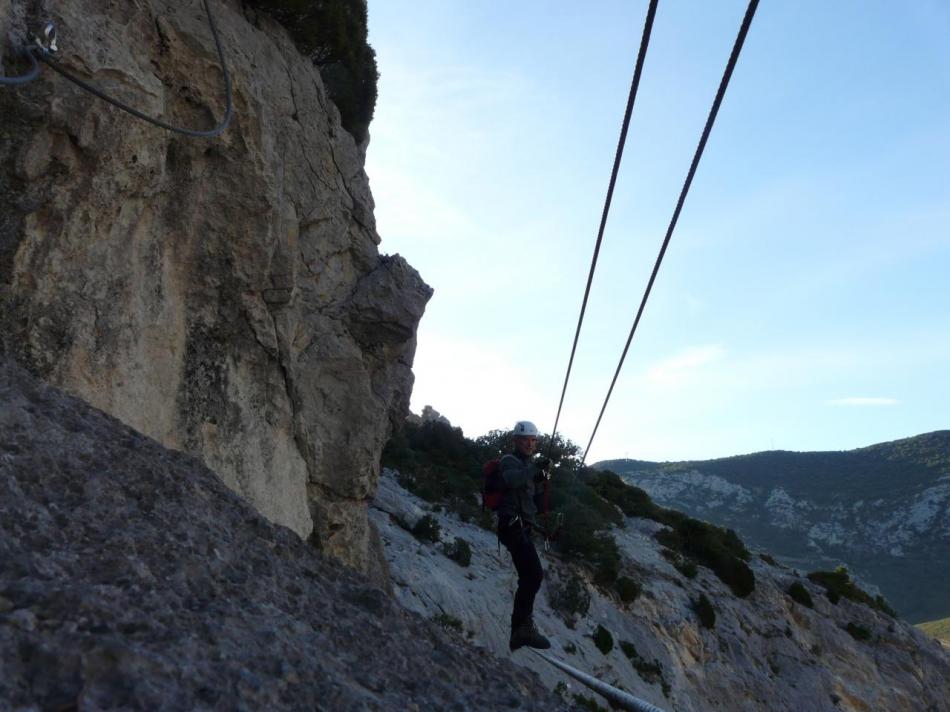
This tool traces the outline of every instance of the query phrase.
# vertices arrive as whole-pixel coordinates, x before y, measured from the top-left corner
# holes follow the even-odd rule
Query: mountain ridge
[[[768,550],[790,565],[806,568],[828,568],[844,563],[866,583],[878,589],[912,622],[946,617],[950,612],[950,574],[942,570],[939,552],[950,542],[950,430],[940,430],[845,451],[802,452],[778,450],[706,460],[657,463],[639,460],[607,460],[596,463],[595,468],[612,470],[662,504],[737,530],[751,545]],[[907,575],[921,585],[907,588]]]

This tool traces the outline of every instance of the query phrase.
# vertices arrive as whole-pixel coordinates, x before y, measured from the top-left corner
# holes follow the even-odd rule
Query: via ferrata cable
[[[547,454],[550,459],[555,439],[579,338],[607,220],[624,149],[644,63],[659,0],[650,0],[645,20],[636,63],[610,178],[581,307],[554,425],[552,429]]]
[[[102,100],[146,122],[175,133],[198,138],[211,138],[219,136],[228,126],[233,116],[233,108],[232,85],[218,31],[208,0],[202,0],[219,59],[224,81],[226,104],[224,116],[219,124],[209,130],[197,130],[175,126],[158,118],[152,117],[112,97],[89,83],[73,75],[52,58],[53,52],[43,46],[31,47],[27,50],[34,67],[28,74],[22,77],[6,78],[0,77],[0,84],[25,84],[35,79],[38,73],[37,60],[41,61],[69,81]],[[47,25],[47,34],[51,26]]]
[[[727,88],[756,10],[759,0],[750,0],[741,26],[698,145],[656,261],[618,364],[599,415],[581,461],[583,465],[600,424],[636,330],[679,217]]]

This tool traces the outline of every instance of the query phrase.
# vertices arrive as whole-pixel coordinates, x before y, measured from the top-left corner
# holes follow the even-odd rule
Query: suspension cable
[[[595,426],[580,464],[584,463],[600,424],[641,317],[683,206],[728,85],[756,10],[759,0],[750,0],[741,26],[698,145],[651,275],[641,301],[634,321]]]
[[[202,0],[218,55],[222,71],[225,91],[226,107],[223,119],[211,130],[196,130],[174,126],[157,118],[149,116],[138,110],[114,98],[70,73],[52,59],[50,52],[30,48],[29,53],[34,63],[38,59],[69,81],[115,107],[151,124],[175,133],[198,138],[212,138],[221,135],[229,124],[233,115],[233,102],[231,81],[215,21],[207,0]],[[25,83],[34,79],[35,75],[29,79],[15,83]]]
[[[570,376],[593,279],[610,207],[636,97],[658,3],[658,0],[650,0],[644,25],[641,41],[614,161],[587,281],[559,403],[557,413],[548,448],[547,456],[550,458]]]

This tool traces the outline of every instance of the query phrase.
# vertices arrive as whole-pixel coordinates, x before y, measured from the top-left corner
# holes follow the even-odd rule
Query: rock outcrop
[[[378,542],[366,518],[366,503],[376,489],[379,455],[392,426],[407,413],[416,327],[432,291],[400,256],[381,256],[362,150],[343,129],[314,66],[296,50],[283,28],[232,0],[212,3],[233,82],[235,117],[220,139],[194,139],[164,131],[113,108],[47,70],[27,88],[0,89],[0,345],[29,371],[106,411],[166,445],[195,454],[268,517],[364,571],[384,577]],[[210,128],[225,111],[222,76],[202,4],[163,0],[121,3],[105,0],[48,4],[59,31],[60,62],[69,70],[144,112],[187,127]],[[47,19],[34,12],[41,3],[4,0],[17,24]]]
[[[654,534],[664,526],[648,519],[626,518],[624,528],[612,531],[623,556],[622,572],[643,587],[637,599],[625,604],[592,584],[583,571],[552,554],[542,553],[546,579],[536,601],[535,616],[540,628],[553,638],[552,654],[663,709],[684,712],[716,709],[734,712],[865,712],[872,709],[893,712],[950,712],[950,652],[909,624],[843,598],[833,605],[822,589],[789,568],[753,559],[756,589],[748,598],[738,598],[708,569],[700,567],[694,579],[684,577],[664,556]],[[507,552],[497,546],[496,535],[418,499],[400,487],[394,472],[386,470],[371,514],[381,531],[396,596],[406,607],[457,629],[461,636],[500,655],[507,654],[508,620],[517,580]],[[537,672],[551,689],[563,682],[571,694],[592,694],[534,655],[519,651],[511,659]],[[423,516],[431,516],[439,525],[441,542],[418,541],[408,530]],[[462,538],[472,550],[471,564],[463,567],[446,556],[445,545]],[[716,614],[713,628],[704,627],[694,607],[701,595],[707,596]],[[812,596],[813,608],[796,602],[787,592],[796,581]]]
[[[549,712],[563,707],[531,674],[457,640],[403,607],[355,572],[310,547],[287,529],[268,522],[194,457],[169,450],[101,412],[34,379],[23,370],[0,357],[0,710],[130,709],[153,710],[535,710]]]

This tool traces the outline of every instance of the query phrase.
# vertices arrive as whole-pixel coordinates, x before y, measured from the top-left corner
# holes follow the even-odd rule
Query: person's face
[[[532,456],[536,451],[538,442],[536,437],[516,436],[514,438],[515,447],[518,452],[528,457]]]

